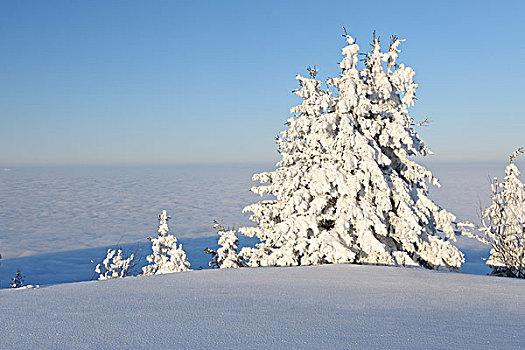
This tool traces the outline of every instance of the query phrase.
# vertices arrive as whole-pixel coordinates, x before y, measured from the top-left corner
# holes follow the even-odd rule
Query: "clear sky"
[[[519,146],[525,146],[524,80],[525,48],[524,2],[518,1],[288,1],[0,1],[0,166],[23,164],[104,164],[268,162],[278,159],[274,140],[289,115],[289,108],[300,101],[291,91],[298,86],[294,76],[314,64],[320,69],[320,79],[338,75],[343,24],[363,48],[367,48],[374,28],[386,43],[392,33],[404,38],[400,61],[413,67],[420,87],[413,117],[418,120],[430,117],[434,123],[420,130],[421,137],[435,152],[434,161],[465,160],[501,160]]]

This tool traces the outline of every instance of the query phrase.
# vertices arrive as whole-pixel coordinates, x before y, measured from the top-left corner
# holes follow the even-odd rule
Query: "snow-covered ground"
[[[324,266],[283,268],[255,268],[193,271],[164,275],[58,285],[37,289],[19,290],[9,289],[0,290],[0,348],[69,349],[130,349],[134,348],[197,349],[497,349],[525,349],[525,280],[428,271],[423,269],[352,265],[326,265]]]
[[[0,288],[8,287],[10,280],[19,268],[30,284],[48,284],[90,280],[93,276],[93,262],[101,262],[107,248],[122,244],[131,251],[139,250],[141,256],[149,254],[149,243],[146,238],[156,234],[159,212],[166,208],[170,216],[170,232],[175,234],[186,250],[193,269],[206,268],[210,257],[202,252],[205,247],[215,248],[217,239],[212,220],[222,220],[226,226],[252,225],[245,214],[240,213],[243,207],[261,198],[250,192],[252,173],[274,169],[272,164],[236,166],[167,166],[145,167],[73,167],[13,168],[9,171],[0,171],[0,252],[4,258],[0,262]],[[489,176],[501,176],[506,165],[502,164],[472,163],[430,163],[426,165],[440,178],[442,188],[431,188],[431,195],[437,203],[454,213],[460,220],[479,221],[478,215],[480,202],[486,206],[489,202]],[[489,271],[482,258],[488,256],[488,248],[471,239],[460,238],[458,243],[468,258],[462,269],[465,273],[485,274]],[[241,238],[241,244],[254,242]]]

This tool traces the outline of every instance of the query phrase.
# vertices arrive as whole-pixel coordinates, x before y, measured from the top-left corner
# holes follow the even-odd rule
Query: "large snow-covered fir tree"
[[[186,254],[181,245],[177,246],[177,238],[173,235],[168,234],[169,229],[168,224],[169,217],[165,209],[159,216],[159,225],[157,238],[148,238],[152,243],[152,254],[147,256],[147,261],[153,264],[143,267],[143,275],[165,274],[190,270],[190,264],[187,259]]]
[[[379,39],[374,34],[372,49],[364,55],[364,67],[358,68],[359,47],[350,35],[345,35],[347,46],[342,49],[344,57],[340,64],[341,75],[326,82],[336,91],[323,90],[321,82],[315,79],[317,71],[310,68],[310,78],[297,76],[301,87],[294,92],[303,99],[301,104],[291,109],[292,116],[287,122],[288,128],[281,132],[277,140],[278,150],[282,158],[274,171],[255,174],[252,179],[264,184],[251,189],[256,193],[273,195],[275,199],[262,200],[245,208],[244,211],[252,212],[251,220],[257,223],[257,227],[244,227],[239,230],[250,237],[256,235],[261,241],[253,248],[244,248],[240,254],[252,266],[281,265],[304,265],[328,263],[363,263],[393,265],[421,265],[428,268],[458,270],[464,260],[463,255],[451,242],[455,240],[454,216],[434,203],[428,196],[427,184],[440,185],[429,170],[408,157],[418,155],[426,155],[430,153],[414,129],[415,124],[408,110],[414,103],[417,85],[413,79],[415,73],[411,68],[397,62],[400,39],[392,36],[388,52],[381,52]]]
[[[519,177],[521,173],[513,161],[519,154],[524,153],[524,149],[520,148],[510,156],[510,162],[506,167],[504,180],[500,183],[496,177],[491,183],[492,199],[492,204],[482,212],[482,220],[480,229],[481,235],[474,234],[469,231],[468,236],[475,238],[491,247],[490,256],[486,263],[491,266],[493,274],[511,277],[525,278],[525,188]]]

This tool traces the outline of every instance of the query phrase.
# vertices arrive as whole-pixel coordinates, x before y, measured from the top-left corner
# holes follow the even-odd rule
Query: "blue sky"
[[[433,124],[420,130],[421,137],[435,152],[431,159],[435,161],[461,160],[488,161],[505,159],[512,150],[525,144],[525,117],[522,105],[525,49],[523,15],[525,7],[521,2],[415,1],[333,1],[302,1],[0,1],[0,165],[35,164],[111,164],[268,162],[278,159],[274,139],[289,116],[289,108],[300,101],[291,91],[298,86],[294,76],[314,64],[320,68],[320,79],[338,75],[343,24],[363,48],[367,48],[374,28],[385,41],[392,33],[406,39],[400,61],[415,68],[420,89],[413,115],[415,119],[432,118]]]

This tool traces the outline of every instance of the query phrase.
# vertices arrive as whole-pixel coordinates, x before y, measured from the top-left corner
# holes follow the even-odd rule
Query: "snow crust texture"
[[[288,265],[311,265],[327,263],[357,263],[412,266],[424,266],[428,268],[458,270],[464,261],[464,256],[452,243],[455,239],[455,216],[434,203],[428,196],[428,184],[439,185],[437,180],[428,169],[408,158],[417,155],[425,156],[430,152],[414,129],[414,120],[409,114],[409,107],[413,106],[417,85],[413,80],[415,73],[413,69],[397,62],[401,40],[393,36],[387,53],[382,51],[375,33],[371,50],[365,54],[364,68],[358,69],[359,47],[351,36],[346,35],[347,46],[342,49],[341,76],[327,81],[329,88],[323,91],[321,82],[315,79],[316,69],[310,69],[310,78],[297,76],[301,87],[294,92],[304,101],[291,109],[292,116],[287,122],[288,128],[280,133],[277,143],[282,158],[275,171],[256,174],[252,179],[263,184],[251,190],[260,195],[271,195],[276,199],[266,199],[244,208],[258,226],[241,228],[241,232],[249,236],[256,236],[262,241],[255,248],[244,248],[240,254],[251,266]]]
[[[525,309],[525,280],[438,272],[421,269],[340,264],[308,267],[204,270],[161,275],[66,284],[28,290],[0,289],[0,348],[5,349],[251,349],[519,349],[525,347]]]

